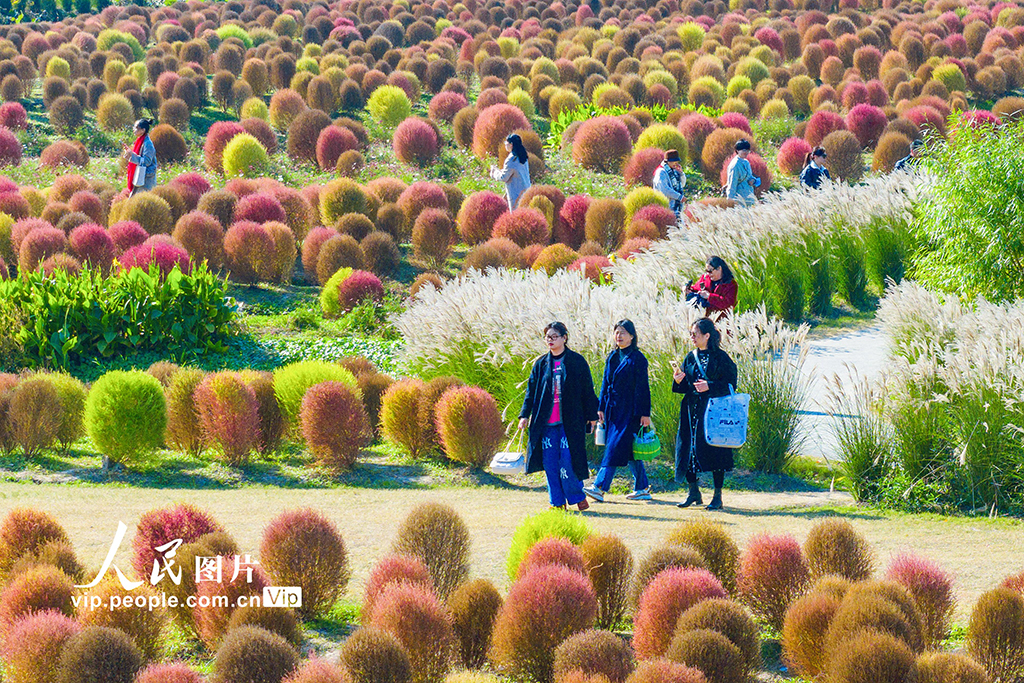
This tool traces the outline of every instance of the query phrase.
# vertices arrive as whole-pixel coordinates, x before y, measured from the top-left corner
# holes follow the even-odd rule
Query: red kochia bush
[[[34,271],[41,263],[51,256],[61,252],[67,247],[64,231],[55,228],[43,227],[37,227],[27,234],[20,244],[18,267],[20,272],[26,273]]]
[[[442,603],[428,590],[412,584],[392,584],[384,589],[376,601],[370,620],[372,626],[391,634],[402,644],[410,657],[414,683],[428,683],[442,680],[451,668],[456,650],[456,640],[450,617]]]
[[[27,127],[27,113],[23,106],[18,102],[6,102],[0,105],[0,126],[4,127],[10,130],[25,130]]]
[[[361,400],[351,388],[339,382],[329,381],[315,385],[307,390],[303,398],[300,414],[303,435],[309,448],[322,466],[334,470],[343,470],[353,466],[361,448],[369,443],[371,436],[368,418]]]
[[[887,578],[904,586],[913,597],[922,617],[926,647],[935,647],[948,636],[955,603],[955,598],[952,577],[935,563],[923,558],[908,554],[902,554],[892,560],[886,574]]]
[[[149,238],[149,234],[136,221],[120,221],[110,226],[108,231],[113,241],[119,255],[134,246],[141,245]]]
[[[445,454],[452,460],[478,468],[489,462],[504,440],[504,428],[495,399],[483,388],[462,386],[449,389],[442,394],[435,407],[436,427]]]
[[[545,681],[552,678],[555,647],[570,636],[593,627],[597,612],[597,602],[592,586],[585,576],[564,566],[549,565],[537,568],[521,578],[513,585],[496,621],[492,639],[491,660],[501,671],[513,676]]]
[[[826,136],[830,133],[837,130],[846,130],[846,123],[840,115],[834,112],[824,110],[817,111],[808,119],[805,131],[804,138],[808,144],[814,147],[820,145]]]
[[[708,137],[720,127],[719,123],[707,116],[697,113],[690,113],[678,121],[677,128],[687,142],[689,157],[691,161],[699,161],[702,157],[703,147]]]
[[[239,123],[232,121],[220,121],[214,123],[209,130],[204,145],[204,162],[208,170],[219,174],[223,174],[223,152],[228,143],[236,135],[246,131]]]
[[[544,215],[537,209],[525,207],[500,216],[494,225],[493,234],[495,238],[507,238],[521,247],[525,247],[530,244],[548,244],[551,238],[550,227]]]
[[[659,658],[640,662],[634,672],[626,679],[626,683],[707,683],[705,676],[700,670],[663,658]]]
[[[384,297],[384,290],[380,279],[372,273],[361,270],[356,270],[339,284],[338,289],[340,307],[345,311],[350,310],[360,303],[368,299],[377,303]]]
[[[329,239],[337,234],[335,230],[322,227],[315,227],[307,234],[302,246],[301,258],[305,277],[308,282],[316,282],[317,278],[317,260],[319,255],[320,247]]]
[[[511,104],[496,104],[481,111],[473,129],[473,150],[477,157],[484,161],[487,157],[496,157],[502,161],[505,156],[503,143],[506,137],[513,132],[520,129],[531,129],[530,123],[520,109]]]
[[[487,191],[482,191],[473,194],[466,198],[460,209],[457,220],[458,231],[462,239],[471,246],[490,240],[495,222],[500,216],[508,211],[508,205],[506,199],[493,192]]]
[[[219,447],[227,464],[234,466],[243,464],[260,440],[259,419],[258,414],[259,406],[254,390],[236,372],[219,372],[207,376],[196,388],[195,394],[198,416],[206,441]]]
[[[467,106],[468,102],[464,95],[456,92],[445,91],[439,93],[432,98],[428,106],[428,114],[431,120],[451,123],[457,113],[463,108]]]
[[[276,198],[269,194],[257,192],[241,198],[236,204],[234,214],[234,221],[250,221],[261,224],[271,221],[286,222],[287,217],[283,208]]]
[[[307,661],[292,674],[284,679],[283,683],[352,683],[349,675],[344,669],[330,663],[323,659],[313,657]]]
[[[143,244],[130,248],[123,253],[119,260],[123,270],[129,270],[133,268],[148,270],[151,264],[155,263],[158,267],[161,274],[165,276],[176,266],[184,273],[189,273],[191,264],[188,252],[165,235],[157,235],[147,239]]]
[[[40,154],[40,165],[46,168],[54,169],[64,166],[76,166],[82,168],[87,167],[89,160],[89,154],[82,144],[65,140],[57,140],[44,148]]]
[[[812,151],[812,146],[802,138],[792,137],[782,143],[777,154],[776,164],[782,172],[790,176],[797,176],[803,171],[806,154]]]
[[[584,121],[573,138],[572,153],[573,160],[587,170],[609,173],[619,173],[632,149],[632,140],[625,124],[618,118],[611,116],[598,116],[598,117]]]
[[[4,127],[0,127],[0,166],[8,166],[20,164],[22,156],[22,147],[20,142],[13,132]]]
[[[301,586],[303,595],[303,604],[299,611],[307,617],[322,613],[330,608],[343,592],[349,579],[348,553],[343,539],[336,526],[321,513],[310,508],[283,511],[265,527],[260,548],[260,560],[276,585]],[[320,384],[309,388],[307,395],[315,389],[324,385]]]
[[[774,535],[763,533],[751,539],[745,552],[741,555],[737,584],[742,599],[755,614],[777,630],[781,631],[788,605],[805,590],[810,578],[810,573],[799,544],[791,535]]]
[[[586,238],[585,232],[586,228],[586,214],[592,199],[585,195],[574,195],[567,198],[561,208],[556,226],[555,240],[565,244],[574,249],[578,249]]]
[[[944,138],[946,133],[945,121],[941,113],[931,106],[925,105],[918,105],[903,112],[901,116],[915,124],[923,132],[927,129],[931,129]]]
[[[688,609],[702,600],[728,597],[718,578],[706,570],[673,568],[662,571],[648,585],[642,594],[634,622],[634,635],[633,644],[638,657],[646,659],[664,655],[671,641],[679,617]]]
[[[106,210],[104,202],[98,195],[90,191],[82,190],[75,193],[69,201],[69,207],[72,212],[78,212],[83,213],[89,217],[94,223],[102,223]]]
[[[361,619],[364,624],[369,623],[377,600],[384,589],[392,584],[411,584],[421,586],[427,590],[432,590],[432,578],[426,566],[419,558],[404,554],[395,554],[383,557],[371,570],[366,582],[364,590],[364,600],[360,611]]]
[[[155,548],[179,538],[185,543],[192,543],[208,533],[223,533],[224,529],[210,514],[188,503],[178,503],[172,506],[152,510],[144,513],[137,524],[132,544],[133,549],[132,566],[138,576],[148,576],[152,571],[154,562],[160,554]]]
[[[862,147],[871,148],[877,143],[888,122],[886,115],[880,108],[867,104],[859,104],[850,109],[845,122],[848,130],[855,134]]]
[[[344,151],[359,150],[359,143],[355,135],[347,128],[336,125],[330,125],[320,131],[316,144],[316,157],[318,165],[322,170],[329,171],[335,169],[338,159]]]
[[[407,187],[402,191],[397,200],[397,205],[405,213],[410,225],[414,224],[417,218],[425,209],[431,208],[449,211],[448,198],[442,187],[438,184],[426,181],[418,181]]]
[[[174,663],[162,663],[152,664],[140,672],[133,683],[205,683],[203,676],[181,661]]]
[[[551,565],[563,566],[583,574],[587,573],[585,558],[579,548],[567,538],[550,536],[540,540],[528,549],[517,569],[517,577],[523,577],[536,568]]]
[[[179,219],[172,234],[173,239],[181,244],[189,253],[193,261],[198,262],[206,261],[211,269],[219,269],[224,263],[224,236],[225,232],[216,218],[205,212],[196,210],[186,214]]]
[[[13,681],[24,683],[50,683],[57,679],[61,651],[65,643],[74,635],[81,631],[82,627],[79,622],[56,611],[44,611],[19,619],[10,631],[2,651],[2,658],[5,664],[7,676]]]
[[[89,223],[78,226],[71,231],[69,240],[72,251],[81,261],[106,272],[110,267],[116,254],[115,245],[108,232],[102,227],[93,223]]]
[[[393,137],[393,147],[397,158],[403,162],[417,165],[422,167],[430,164],[436,159],[440,152],[441,138],[436,126],[432,123],[416,117],[409,117],[402,121],[395,130]]]
[[[607,256],[601,255],[586,255],[579,258],[574,262],[568,266],[567,270],[577,271],[595,283],[598,283],[604,273],[604,270],[612,265],[611,261]]]
[[[624,165],[623,174],[627,187],[640,186],[652,187],[654,173],[661,164],[664,158],[664,153],[661,149],[654,147],[648,147],[635,152]]]
[[[225,233],[224,246],[228,265],[233,280],[249,284],[269,280],[274,264],[275,243],[269,232],[262,226],[252,222],[246,221],[233,224]]]
[[[262,595],[264,587],[271,585],[266,572],[262,566],[256,565],[252,570],[250,583],[248,573],[249,567],[242,565],[241,570],[233,580],[235,556],[221,555],[221,562],[224,568],[231,571],[223,576],[221,581],[205,581],[196,583],[196,592],[197,600],[192,612],[197,634],[209,648],[215,647],[225,633],[232,614],[240,596]]]

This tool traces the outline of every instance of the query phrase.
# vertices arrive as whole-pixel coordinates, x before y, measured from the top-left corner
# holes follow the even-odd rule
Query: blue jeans
[[[628,466],[633,475],[634,481],[634,491],[640,491],[647,489],[649,485],[644,463],[638,460],[628,461]],[[595,482],[595,486],[599,489],[605,492],[609,491],[617,468],[613,466],[602,466],[598,472]]]
[[[541,442],[543,453],[543,464],[546,475],[551,506],[560,507],[566,504],[574,505],[584,500],[583,486],[573,471],[570,452],[563,426],[560,424],[547,427]]]

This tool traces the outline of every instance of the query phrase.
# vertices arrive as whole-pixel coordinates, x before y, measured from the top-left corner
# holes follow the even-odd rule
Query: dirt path
[[[257,553],[263,527],[283,509],[308,505],[322,511],[341,528],[353,559],[354,577],[348,594],[357,600],[368,569],[387,549],[399,524],[410,509],[425,501],[442,501],[456,508],[470,527],[473,546],[473,572],[506,587],[505,558],[515,526],[524,516],[547,508],[546,497],[539,492],[465,488],[422,490],[299,490],[254,488],[233,490],[178,490],[0,483],[0,514],[18,505],[30,505],[54,514],[68,531],[83,563],[97,569],[108,549],[119,519],[133,529],[142,512],[177,501],[187,501],[211,511],[238,541],[243,552]],[[894,554],[908,549],[933,559],[956,575],[960,602],[956,617],[962,622],[980,593],[1024,568],[1020,545],[1024,523],[1005,520],[972,520],[890,514],[856,510],[846,493],[727,493],[728,510],[723,513],[676,509],[675,497],[650,503],[606,502],[585,515],[596,532],[618,534],[638,557],[660,544],[674,524],[684,519],[713,514],[727,525],[741,548],[752,535],[764,531],[792,533],[802,542],[814,520],[824,514],[820,506],[840,506],[876,548],[882,570]],[[127,565],[130,548],[127,538],[117,559]]]

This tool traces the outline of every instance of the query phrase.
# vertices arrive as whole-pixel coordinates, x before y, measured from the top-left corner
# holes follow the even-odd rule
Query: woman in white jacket
[[[518,134],[510,134],[505,141],[505,148],[509,153],[502,168],[491,167],[491,177],[506,184],[506,194],[510,211],[515,209],[520,197],[531,185],[527,150]]]
[[[725,193],[727,198],[745,205],[751,205],[757,203],[757,199],[753,189],[760,184],[760,180],[753,174],[751,166],[747,158],[751,149],[751,143],[745,139],[741,139],[736,143],[735,148],[736,153],[728,166]]]

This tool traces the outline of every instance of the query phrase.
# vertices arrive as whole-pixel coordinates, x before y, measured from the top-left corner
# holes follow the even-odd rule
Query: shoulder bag
[[[728,395],[709,398],[704,415],[705,441],[710,446],[736,449],[741,447],[745,444],[747,435],[750,394],[736,394],[730,383]],[[693,356],[696,362],[696,350]],[[696,363],[699,370],[700,365]]]

